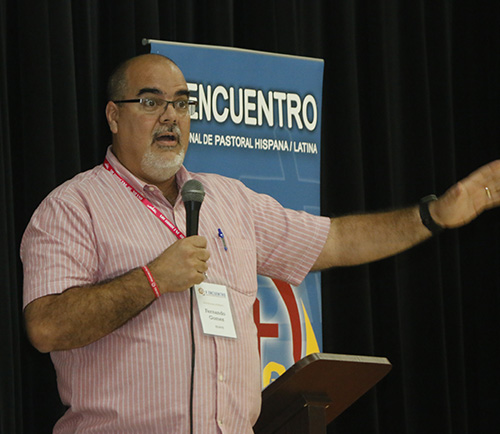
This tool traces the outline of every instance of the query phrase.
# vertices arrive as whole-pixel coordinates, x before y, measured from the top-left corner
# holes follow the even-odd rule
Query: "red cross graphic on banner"
[[[280,294],[288,312],[292,334],[292,351],[294,362],[296,362],[300,360],[302,352],[302,334],[300,321],[300,317],[295,296],[290,285],[277,279],[272,279],[275,285]],[[261,337],[271,337],[275,338],[279,337],[279,324],[273,323],[260,323],[260,302],[257,298],[253,307],[254,321],[257,327],[259,355],[261,350]]]
[[[261,352],[261,337],[271,337],[275,338],[279,337],[279,325],[275,323],[260,323],[260,302],[257,298],[254,304],[253,309],[254,321],[257,327],[258,343],[259,355]]]

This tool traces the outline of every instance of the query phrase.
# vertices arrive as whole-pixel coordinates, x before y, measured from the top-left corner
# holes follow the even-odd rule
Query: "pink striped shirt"
[[[201,208],[199,233],[207,238],[211,257],[209,263],[208,282],[226,285],[229,290],[238,339],[232,339],[203,335],[199,315],[195,313],[196,369],[195,376],[194,425],[196,433],[251,433],[260,409],[260,367],[252,309],[257,289],[256,273],[287,281],[295,286],[301,282],[317,258],[328,233],[329,219],[284,209],[271,198],[251,191],[238,181],[216,175],[188,173],[183,167],[177,175],[178,186],[192,178],[202,181],[207,194]],[[109,335],[83,348],[51,353],[57,376],[61,399],[69,408],[53,430],[57,433],[183,433],[188,432],[190,368],[189,293],[169,293],[162,296],[140,314]],[[75,177],[54,190],[42,203],[34,214],[23,237],[21,252],[24,268],[24,306],[39,297],[60,293],[70,287],[94,284],[117,276],[152,261],[177,238],[114,176],[100,165]],[[185,233],[185,209],[179,196],[173,208],[155,186],[145,184],[123,167],[109,149],[106,157],[119,174]],[[218,236],[219,227],[225,233],[227,252]]]

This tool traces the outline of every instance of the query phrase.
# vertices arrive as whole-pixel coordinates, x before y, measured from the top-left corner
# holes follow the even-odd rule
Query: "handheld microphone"
[[[197,180],[192,179],[187,181],[183,186],[181,192],[182,199],[184,203],[186,211],[186,236],[198,235],[199,211],[205,195],[205,192],[202,184]]]
[[[183,186],[181,192],[182,199],[184,203],[186,211],[186,235],[187,237],[198,234],[199,211],[205,195],[203,185],[198,180],[188,180]],[[190,292],[190,327],[191,343],[192,347],[191,352],[191,370],[190,393],[190,409],[189,413],[190,423],[190,434],[192,434],[194,425],[193,424],[194,381],[195,367],[195,345],[193,315],[193,298],[194,287],[191,287]]]

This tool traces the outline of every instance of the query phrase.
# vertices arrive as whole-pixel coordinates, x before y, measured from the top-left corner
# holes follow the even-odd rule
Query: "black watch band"
[[[436,195],[432,194],[424,197],[419,201],[419,209],[421,220],[424,226],[434,235],[438,234],[444,230],[444,228],[436,223],[433,219],[429,211],[429,203],[438,199]]]

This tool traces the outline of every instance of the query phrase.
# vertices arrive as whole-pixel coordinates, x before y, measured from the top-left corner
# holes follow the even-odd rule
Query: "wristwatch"
[[[433,219],[429,211],[429,203],[438,199],[436,195],[431,194],[420,199],[419,204],[419,209],[421,220],[424,226],[434,235],[438,234],[444,230],[444,228],[436,223]]]

